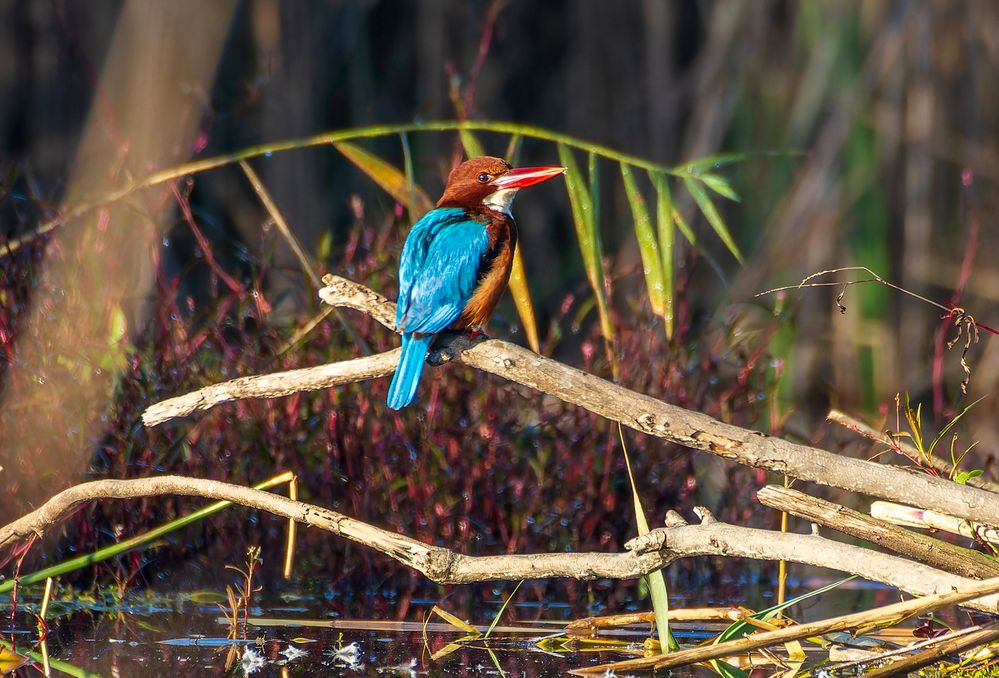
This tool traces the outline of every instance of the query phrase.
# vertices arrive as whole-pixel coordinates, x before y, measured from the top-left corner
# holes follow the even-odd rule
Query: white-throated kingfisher
[[[547,180],[566,172],[564,167],[512,168],[505,160],[483,156],[468,160],[450,172],[445,190],[437,205],[414,224],[404,244],[399,267],[399,289],[396,324],[402,335],[402,355],[388,391],[387,406],[398,411],[413,401],[417,390],[428,350],[435,335],[445,330],[477,329],[487,322],[508,283],[518,234],[510,206],[518,190]]]

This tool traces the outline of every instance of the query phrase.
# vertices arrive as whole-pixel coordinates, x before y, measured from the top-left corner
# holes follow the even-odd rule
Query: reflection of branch
[[[128,480],[102,480],[77,485],[58,494],[32,513],[0,528],[0,549],[20,540],[42,534],[83,502],[109,498],[120,499],[167,495],[195,496],[227,501],[264,511],[314,527],[380,551],[438,583],[459,584],[487,581],[561,577],[587,580],[599,578],[630,579],[645,575],[683,557],[712,555],[769,560],[784,560],[832,568],[897,587],[915,595],[926,595],[968,587],[976,582],[917,563],[816,536],[747,528],[715,521],[704,509],[699,512],[705,517],[700,524],[688,525],[677,514],[671,512],[669,525],[627,542],[625,553],[576,553],[518,554],[491,556],[468,556],[377,527],[322,507],[296,501],[271,493],[212,480],[172,476]],[[999,611],[999,596],[988,596],[975,601],[968,606],[991,612]]]
[[[489,372],[583,408],[641,432],[750,466],[902,503],[930,507],[957,516],[999,525],[999,498],[995,494],[934,477],[868,461],[849,458],[734,426],[647,396],[504,341],[494,340],[470,342],[460,334],[439,339],[430,360],[435,363],[454,361]],[[312,390],[389,375],[398,363],[398,349],[373,356],[289,372],[239,378],[152,405],[142,417],[149,427],[238,398],[278,397],[302,390]],[[395,304],[362,285],[334,276],[326,276],[320,296],[326,303],[360,310],[390,328],[394,326]]]

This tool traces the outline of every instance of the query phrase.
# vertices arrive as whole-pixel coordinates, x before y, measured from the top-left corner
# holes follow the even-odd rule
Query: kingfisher
[[[516,224],[510,212],[511,203],[519,190],[542,182],[564,173],[566,168],[557,166],[513,168],[504,159],[481,156],[463,162],[450,172],[444,192],[436,206],[416,222],[407,236],[400,259],[396,325],[402,333],[402,354],[388,391],[387,405],[394,410],[402,409],[413,401],[419,384],[426,356],[435,336],[445,330],[478,330],[487,322],[508,283],[518,236]]]

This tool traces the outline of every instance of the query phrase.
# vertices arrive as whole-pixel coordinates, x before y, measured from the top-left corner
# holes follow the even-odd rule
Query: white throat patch
[[[515,188],[509,188],[507,189],[502,189],[490,194],[484,198],[483,204],[488,207],[503,213],[511,217],[510,207],[519,189]]]

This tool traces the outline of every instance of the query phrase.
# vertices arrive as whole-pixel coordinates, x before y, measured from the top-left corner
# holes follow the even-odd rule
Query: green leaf
[[[675,223],[683,236],[692,246],[697,247],[697,240],[693,231],[679,210],[674,208],[672,216]]]
[[[657,195],[656,206],[656,215],[665,303],[663,317],[668,341],[672,338],[674,322],[674,234],[672,214],[674,210],[671,193],[667,177],[662,174],[650,174],[650,178],[656,190]]]
[[[697,204],[702,213],[715,232],[739,263],[743,263],[743,258],[736,244],[714,204],[702,185],[697,180],[690,178],[684,178],[684,185]]]
[[[519,160],[519,156],[522,145],[522,141],[523,137],[519,134],[512,134],[509,139],[504,158],[515,167],[517,166]]]
[[[962,484],[966,484],[969,480],[983,475],[984,472],[981,468],[968,471],[960,471],[955,478],[955,482]]]
[[[959,421],[968,411],[988,396],[983,396],[966,406],[961,412],[956,415],[942,427],[931,443],[927,450],[929,454],[932,454],[936,446],[940,441]]]
[[[722,196],[735,202],[739,202],[739,197],[732,188],[727,179],[719,175],[713,174],[703,174],[699,176],[700,180],[712,190]]]
[[[424,192],[417,186],[410,186],[404,173],[383,159],[355,144],[347,142],[333,142],[334,147],[356,166],[373,180],[394,199],[407,207],[412,214],[421,215],[433,208],[433,204]]]
[[[602,334],[607,342],[612,342],[614,333],[610,319],[605,288],[599,236],[596,228],[595,205],[573,155],[568,147],[560,143],[558,146],[560,161],[567,168],[566,177],[566,186],[578,242],[586,273],[594,293]]]
[[[631,207],[634,229],[638,242],[648,294],[653,312],[661,317],[666,318],[667,292],[663,274],[659,244],[654,231],[645,201],[637,185],[631,169],[628,165],[622,163],[620,167],[626,196]]]

